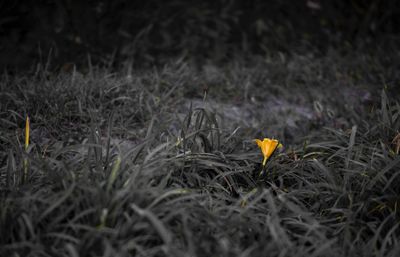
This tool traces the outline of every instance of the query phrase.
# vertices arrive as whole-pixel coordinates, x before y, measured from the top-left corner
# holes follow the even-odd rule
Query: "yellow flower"
[[[28,116],[26,117],[25,130],[25,149],[26,153],[28,151],[30,135],[30,121]],[[27,181],[28,171],[28,161],[27,157],[24,157],[23,160],[24,170],[23,183]]]
[[[30,121],[28,116],[26,117],[25,130],[25,150],[27,150],[29,146],[30,132]]]
[[[281,148],[282,146],[283,145],[279,143],[278,140],[268,138],[264,138],[262,142],[260,139],[256,139],[254,140],[260,148],[264,157],[263,161],[263,165],[264,167],[268,159],[274,152],[277,148]]]

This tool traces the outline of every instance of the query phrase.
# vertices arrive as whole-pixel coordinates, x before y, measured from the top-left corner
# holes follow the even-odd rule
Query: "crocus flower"
[[[274,152],[277,148],[281,148],[282,146],[283,145],[279,143],[278,140],[267,138],[265,138],[261,141],[260,139],[256,139],[254,140],[260,148],[264,157],[262,165],[265,166],[266,163],[268,159]]]

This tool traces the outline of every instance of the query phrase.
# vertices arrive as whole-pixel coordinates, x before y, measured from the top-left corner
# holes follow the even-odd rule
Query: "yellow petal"
[[[272,141],[271,140],[269,149],[268,153],[268,157],[270,157],[273,153],[275,151],[276,147],[278,144],[276,141]]]
[[[27,150],[29,145],[30,133],[30,124],[29,117],[26,118],[25,131],[25,150]]]
[[[268,157],[269,147],[270,147],[270,143],[268,139],[264,139],[263,141],[263,145],[262,149],[263,155]]]
[[[260,148],[261,146],[262,148],[262,141],[258,139],[254,139],[254,140]]]

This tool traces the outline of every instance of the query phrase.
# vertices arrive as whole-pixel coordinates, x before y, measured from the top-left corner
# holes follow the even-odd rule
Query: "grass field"
[[[343,56],[333,51],[323,56],[303,55],[280,55],[239,59],[222,65],[210,64],[199,66],[185,60],[176,60],[164,66],[148,70],[132,70],[128,67],[117,72],[90,66],[84,71],[75,70],[53,73],[40,64],[30,75],[1,75],[0,87],[0,256],[294,256],[400,256],[399,206],[400,202],[399,172],[400,122],[398,56],[360,53]],[[263,169],[261,152],[253,140],[266,137],[278,139],[284,146],[273,154]],[[28,115],[30,119],[30,140],[28,148],[24,147],[25,120]]]

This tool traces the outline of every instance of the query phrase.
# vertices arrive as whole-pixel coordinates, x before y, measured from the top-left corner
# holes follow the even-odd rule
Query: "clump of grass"
[[[1,157],[0,234],[1,256],[273,256],[394,256],[399,252],[398,203],[398,171],[400,160],[393,143],[400,129],[399,103],[382,91],[379,106],[372,110],[360,105],[361,113],[337,109],[350,126],[337,128],[327,121],[315,127],[308,136],[294,140],[283,138],[286,149],[270,158],[267,172],[259,176],[261,154],[252,139],[271,133],[263,128],[240,127],[235,129],[221,126],[221,113],[208,107],[207,102],[211,97],[227,102],[226,96],[210,92],[205,100],[205,106],[177,109],[193,91],[202,96],[203,90],[188,86],[194,76],[200,81],[205,78],[185,64],[179,63],[145,75],[134,74],[129,78],[95,69],[87,76],[73,74],[50,78],[16,78],[12,81],[3,78],[1,99],[7,99],[1,107]],[[31,115],[31,135],[30,150],[26,155],[18,142],[23,136],[23,117],[18,113],[26,107]],[[23,158],[29,160],[29,172],[25,183],[18,183],[23,178]],[[303,89],[305,102],[317,96],[315,88]],[[229,88],[240,78],[229,78],[229,71],[223,87]],[[259,94],[254,104],[274,94]],[[252,81],[249,91],[262,92]],[[256,114],[261,121],[273,112]],[[280,114],[273,118],[278,122],[283,119]],[[282,87],[279,92],[286,92],[288,88]],[[287,93],[283,97],[294,97]],[[306,130],[312,126],[304,124]]]

